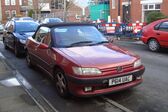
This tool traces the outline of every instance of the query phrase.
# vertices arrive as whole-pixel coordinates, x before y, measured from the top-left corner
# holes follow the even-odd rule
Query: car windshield
[[[108,42],[108,40],[98,31],[96,27],[92,26],[64,26],[62,27],[58,27],[54,29],[54,36],[55,46],[60,47],[67,47],[82,46],[91,45],[100,44]]]
[[[30,22],[16,22],[15,28],[16,26],[15,31],[18,32],[35,32],[38,26],[38,23],[29,21]]]
[[[63,22],[61,19],[57,18],[50,18],[49,21],[49,23],[54,23]]]

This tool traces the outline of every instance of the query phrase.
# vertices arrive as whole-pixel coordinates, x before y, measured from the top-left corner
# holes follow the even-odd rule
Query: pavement
[[[6,62],[3,55],[0,52],[0,100],[0,112],[42,112],[42,111],[34,101],[27,93],[22,86],[15,76],[15,72]]]

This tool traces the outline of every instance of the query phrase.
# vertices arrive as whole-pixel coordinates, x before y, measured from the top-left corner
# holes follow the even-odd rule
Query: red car
[[[166,47],[167,49],[168,45],[168,19],[161,19],[163,20],[159,20],[151,23],[143,28],[142,33],[142,40],[146,45],[147,43],[148,47],[150,50],[156,52],[154,51],[159,51],[161,47]]]
[[[132,53],[118,47],[109,42],[97,29],[96,27],[90,24],[74,23],[57,23],[59,24],[45,25],[40,25],[33,37],[28,39],[26,46],[27,46],[27,54],[26,58],[28,66],[36,65],[47,73],[54,79],[55,83],[57,89],[59,94],[64,97],[70,93],[74,95],[81,96],[89,96],[101,94],[110,93],[116,91],[123,90],[140,84],[143,80],[142,76],[145,69],[141,62],[140,58]]]

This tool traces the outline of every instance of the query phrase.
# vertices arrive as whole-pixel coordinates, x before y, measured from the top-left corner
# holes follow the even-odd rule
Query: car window
[[[168,32],[168,21],[161,23],[160,28],[159,26],[159,30]]]
[[[49,36],[50,29],[47,27],[43,27],[39,28],[39,30],[37,32],[35,36],[35,40],[38,42],[42,42],[43,39],[44,38],[48,36]],[[43,43],[50,44],[46,42],[48,42],[47,39],[43,41]]]
[[[15,27],[15,31],[20,33],[21,32],[35,32],[39,24],[35,22],[31,21],[27,22],[22,22],[24,21],[20,22],[16,22]],[[26,26],[26,27],[25,28],[25,26]]]
[[[86,42],[94,44],[99,42],[106,41],[108,40],[93,26],[64,26],[62,27],[58,27],[54,29],[54,42],[55,46],[60,47],[66,47],[70,46],[75,43],[84,43]]]
[[[13,22],[11,22],[8,29],[9,32],[13,32],[14,30],[14,26]]]
[[[46,33],[46,36],[45,34],[42,40],[42,44],[43,43],[49,46],[51,41],[51,39],[50,32]]]
[[[9,30],[8,29],[10,25],[11,21],[7,22],[5,26],[5,30]]]

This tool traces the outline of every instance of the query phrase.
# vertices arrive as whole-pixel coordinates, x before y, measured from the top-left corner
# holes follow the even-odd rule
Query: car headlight
[[[73,72],[77,75],[100,75],[102,73],[99,69],[95,68],[85,68],[77,67],[73,67]]]
[[[140,59],[135,62],[134,63],[134,68],[137,68],[141,66],[142,64]]]
[[[26,44],[26,40],[20,39],[19,38],[20,43],[25,44]]]

